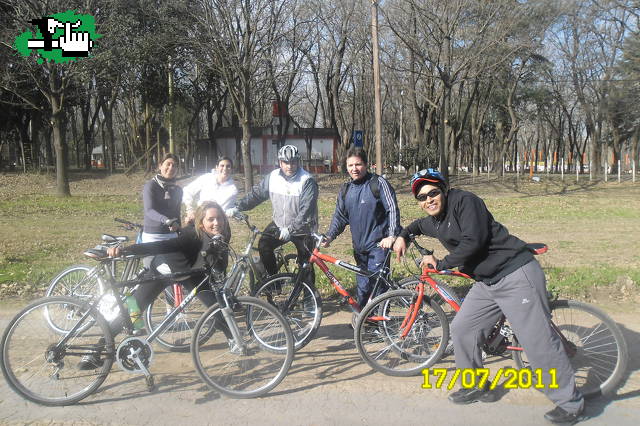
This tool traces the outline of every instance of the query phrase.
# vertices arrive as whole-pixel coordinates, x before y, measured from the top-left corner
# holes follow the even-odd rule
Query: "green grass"
[[[636,268],[627,268],[613,267],[606,265],[595,267],[569,268],[552,267],[545,269],[548,290],[555,294],[581,298],[590,297],[594,292],[603,291],[609,292],[610,298],[617,299],[628,296],[626,293],[637,292],[640,288],[640,269]]]
[[[539,259],[548,275],[549,290],[569,296],[585,296],[607,288],[614,293],[622,288],[636,292],[640,283],[640,184],[623,183],[575,184],[545,177],[542,185],[513,180],[460,178],[454,185],[475,192],[483,198],[496,220],[502,223],[515,235],[526,241],[547,243],[551,249]],[[14,174],[0,177],[0,297],[19,295],[30,297],[43,292],[49,281],[57,272],[74,263],[92,263],[81,255],[84,250],[97,244],[102,233],[135,236],[118,227],[112,218],[119,217],[136,222],[142,222],[141,188],[147,178],[141,174],[133,176],[77,174],[72,183],[72,198],[57,198],[52,177]],[[323,176],[320,180],[320,198],[319,203],[320,231],[326,231],[330,223],[341,178]],[[392,182],[397,191],[402,224],[406,225],[424,214],[407,190],[405,177],[393,177]],[[353,263],[351,236],[348,229],[323,252]],[[271,207],[268,201],[248,213],[252,221],[261,229],[271,221]],[[245,226],[233,222],[233,247],[240,250],[246,244],[248,232]],[[331,265],[332,271],[349,290],[355,288],[355,276],[350,272]],[[318,287],[326,298],[336,293],[326,278],[318,269],[316,273]],[[437,241],[425,238],[422,245],[434,249],[438,258],[447,254]],[[411,274],[401,265],[397,265],[394,260],[392,264],[394,277],[400,278]],[[294,246],[288,245],[287,251],[294,251]],[[463,282],[454,285],[467,285]]]
[[[0,201],[0,210],[9,215],[24,215],[25,213],[31,215],[43,214],[58,215],[89,216],[110,214],[119,215],[138,214],[141,209],[139,202],[131,197],[123,196],[78,196],[66,198],[61,198],[49,195],[24,195],[11,200]]]

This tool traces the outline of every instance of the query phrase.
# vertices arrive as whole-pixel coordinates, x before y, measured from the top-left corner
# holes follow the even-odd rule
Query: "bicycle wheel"
[[[89,274],[94,269],[90,266],[78,264],[79,265],[73,265],[65,269],[52,279],[46,291],[46,296],[57,296],[62,295],[75,297],[84,300],[90,300],[101,294],[102,285],[101,287],[97,274]]]
[[[423,300],[412,327],[405,337],[402,336],[405,331],[404,324],[411,313],[409,309],[418,294],[413,290],[393,290],[380,295],[366,305],[358,317],[354,332],[356,346],[363,359],[373,368],[385,374],[395,376],[408,376],[420,374],[423,369],[431,366],[443,356],[449,336],[449,325],[445,315],[438,303],[425,297]]]
[[[95,391],[107,377],[114,359],[114,343],[107,323],[97,311],[86,303],[74,298],[63,296],[54,296],[39,299],[28,305],[11,320],[3,335],[0,347],[2,372],[9,385],[16,393],[29,400],[43,405],[56,406],[72,404],[81,400]],[[70,330],[83,321],[72,336],[62,336],[50,327],[45,317],[53,318],[56,323],[63,324],[66,329]],[[94,370],[80,370],[78,364],[84,356],[96,360]],[[61,345],[63,338],[69,339]]]
[[[191,337],[197,321],[208,308],[197,298],[194,298],[165,328],[161,333],[156,336],[155,341],[162,346],[172,351],[180,352],[189,350],[191,342]],[[145,324],[149,333],[155,331],[168,314],[170,314],[182,301],[183,297],[187,297],[188,291],[181,284],[174,284],[164,289],[162,293],[151,303],[145,313]]]
[[[282,381],[290,368],[294,352],[293,336],[286,320],[274,307],[263,301],[253,297],[238,297],[235,301],[231,314],[234,324],[228,324],[224,319],[220,305],[214,305],[201,317],[196,326],[191,345],[191,351],[196,370],[208,386],[228,396],[236,398],[250,398],[265,394]],[[222,329],[229,329],[236,326],[243,342],[236,342],[232,339],[228,339]],[[265,347],[264,342],[268,342],[270,348],[280,348],[275,351]]]
[[[293,333],[296,351],[302,348],[314,337],[318,330],[322,317],[322,302],[321,297],[317,290],[306,282],[300,284],[302,288],[298,296],[289,309],[285,310],[285,305],[288,301],[295,287],[296,275],[284,273],[274,275],[270,277],[259,287],[254,296],[266,301],[277,308],[287,319]]]
[[[433,300],[440,305],[450,325],[457,312],[442,296],[427,284],[425,284],[425,293]],[[455,290],[446,283],[439,280],[435,280],[442,291],[446,292],[448,296],[461,307],[462,301]],[[419,279],[412,277],[402,279],[398,283],[399,287],[405,289],[415,290],[418,283],[419,283]],[[449,355],[454,353],[453,343],[450,334],[444,356],[445,355]]]
[[[606,314],[594,306],[581,302],[569,300],[555,300],[550,305],[553,323],[570,344],[566,352],[575,371],[575,378],[577,386],[585,397],[593,397],[613,392],[622,380],[626,371],[628,359],[628,348],[622,332],[614,321]],[[527,368],[529,364],[524,351],[513,351],[513,358],[518,368]],[[514,335],[514,345],[519,345]]]

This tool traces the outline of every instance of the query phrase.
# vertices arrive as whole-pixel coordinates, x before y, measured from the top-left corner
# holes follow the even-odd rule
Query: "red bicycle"
[[[325,236],[315,233],[306,236],[314,239],[314,248],[308,261],[300,266],[297,273],[282,273],[270,277],[260,285],[254,296],[265,299],[274,306],[288,319],[294,335],[296,351],[306,345],[315,335],[320,325],[322,317],[322,300],[313,283],[308,283],[306,278],[315,264],[327,277],[331,284],[355,313],[359,313],[362,309],[357,302],[342,285],[338,278],[330,271],[327,262],[360,275],[376,279],[371,294],[377,294],[378,289],[396,289],[401,288],[401,284],[389,279],[389,268],[383,268],[375,273],[320,252],[320,246]],[[433,321],[437,318],[441,325],[448,330],[448,324],[446,316],[438,304],[434,301],[431,307],[435,315]],[[428,302],[422,309],[429,309]]]
[[[359,317],[354,331],[357,348],[364,360],[375,369],[389,375],[406,376],[420,374],[423,369],[431,366],[439,360],[449,339],[449,328],[434,320],[431,307],[434,301],[450,306],[455,314],[460,308],[462,301],[451,288],[435,279],[430,275],[448,275],[471,279],[467,274],[451,270],[423,269],[420,279],[404,280],[403,285],[416,288],[391,291],[376,298],[367,305]],[[592,305],[571,300],[551,300],[550,304],[552,325],[560,337],[575,372],[577,385],[586,398],[612,392],[623,381],[628,361],[628,348],[620,328],[608,315]],[[488,355],[501,355],[510,350],[517,367],[521,369],[530,366],[527,358],[504,314],[494,326],[482,349]],[[529,244],[527,248],[540,255],[548,250],[545,244]],[[422,256],[433,253],[421,247],[413,238],[412,244]],[[434,296],[424,293],[427,286],[433,291]],[[413,255],[414,260],[419,264],[418,256]]]

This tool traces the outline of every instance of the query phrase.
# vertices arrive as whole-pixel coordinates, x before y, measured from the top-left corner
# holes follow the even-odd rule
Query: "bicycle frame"
[[[432,278],[429,274],[434,274],[452,276],[460,277],[468,279],[473,279],[469,276],[461,272],[453,270],[447,270],[439,271],[434,269],[424,268],[422,274],[420,277],[420,283],[425,282],[443,298],[456,312],[460,310],[460,305],[456,302],[452,296],[448,294],[446,290],[440,287],[437,281]]]
[[[207,276],[188,293],[186,297],[183,297],[181,285],[173,284],[174,290],[174,296],[176,296],[175,308],[165,317],[154,331],[148,335],[147,340],[150,343],[154,341],[156,337],[164,331],[167,327],[184,309],[196,296],[201,286],[210,279]],[[177,299],[178,295],[180,298],[180,303]],[[130,317],[128,322],[131,322]]]
[[[420,278],[420,285],[424,286],[426,282],[435,292],[441,296],[443,300],[447,303],[457,312],[460,310],[461,306],[448,294],[446,290],[440,287],[437,281],[432,278],[430,274],[453,276],[460,277],[472,280],[470,276],[461,272],[453,270],[441,270],[441,271],[431,268],[424,268]],[[411,328],[417,314],[417,309],[412,305],[409,310],[408,314],[413,311],[412,319],[408,323],[405,331],[402,336],[404,338]],[[504,328],[505,315],[503,314],[495,325],[500,325],[499,330],[500,331]],[[519,351],[524,350],[520,347],[512,346],[507,345],[506,350]],[[490,344],[498,335],[502,335],[502,333],[497,333],[497,334],[488,338],[486,344]],[[566,340],[555,326],[554,326],[564,343]],[[418,303],[416,306],[420,306]]]
[[[319,252],[319,246],[324,236],[317,234],[312,234],[317,242],[315,247],[309,260],[309,264],[315,264],[327,277],[334,288],[344,299],[349,304],[353,311],[357,313],[361,312],[362,308],[350,294],[342,285],[340,281],[329,269],[325,261],[342,268],[368,278],[376,277],[376,282],[370,294],[375,295],[382,281],[388,285],[391,283],[384,276],[389,273],[389,269],[385,267],[376,272],[370,271],[347,262]],[[292,301],[296,299],[299,293],[294,291],[291,296],[290,300]],[[298,274],[298,280],[304,273],[305,268],[301,268]],[[391,254],[390,249],[386,258]]]
[[[251,224],[247,215],[238,212],[235,218],[245,223],[250,232],[249,239],[245,247],[236,260],[229,274],[228,280],[233,294],[238,295],[240,289],[239,285],[243,280],[249,268],[257,282],[261,281],[267,275],[261,270],[253,259],[252,250],[256,250],[254,246],[256,238],[263,233],[256,226]],[[276,257],[277,265],[285,264],[285,258],[282,246],[275,248],[274,253]],[[253,291],[253,289],[248,290]]]
[[[250,235],[247,244],[235,262],[229,274],[227,281],[232,292],[236,296],[240,289],[239,285],[243,280],[249,268],[257,279],[259,272],[251,254],[256,239],[261,233],[256,226],[250,224],[246,215],[242,215],[240,219],[246,224],[250,231]]]
[[[418,287],[426,282],[436,292],[457,312],[462,308],[447,292],[439,286],[437,281],[431,278],[430,274],[453,276],[460,277],[472,280],[473,278],[468,275],[458,271],[452,270],[438,270],[431,268],[423,268]],[[575,354],[575,348],[571,345],[558,327],[551,320],[550,322],[552,327],[556,332],[560,338],[565,350],[570,357]],[[498,327],[498,333],[488,338],[486,344],[490,344],[498,336],[509,337],[503,331],[505,327],[504,323],[507,318],[503,313],[495,326]],[[549,248],[544,244],[535,243],[527,245],[534,255],[545,253]],[[423,248],[412,238],[412,242],[421,254],[431,254]],[[522,347],[506,345],[506,350],[517,351],[523,351]],[[410,320],[402,337],[405,337],[413,324],[412,320]],[[417,311],[412,304],[409,310],[408,314],[413,311],[413,320]]]

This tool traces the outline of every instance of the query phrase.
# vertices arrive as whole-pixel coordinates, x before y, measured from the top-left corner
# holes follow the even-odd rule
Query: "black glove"
[[[176,218],[171,218],[164,221],[164,223],[165,225],[174,231],[177,231],[180,227],[180,220]]]

